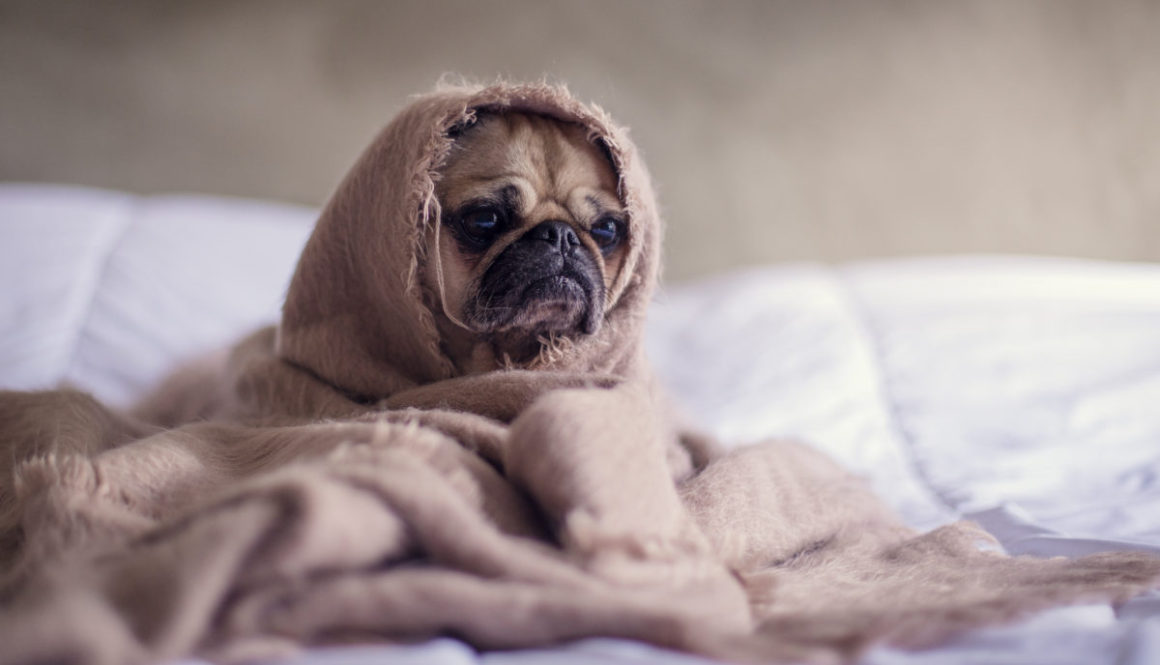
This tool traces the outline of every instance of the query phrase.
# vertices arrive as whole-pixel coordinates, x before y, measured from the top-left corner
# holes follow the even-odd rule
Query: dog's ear
[[[478,117],[477,115],[470,115],[451,125],[446,131],[446,137],[454,140],[459,138],[464,132],[476,124]]]
[[[616,173],[617,167],[611,149],[606,140],[602,137],[597,137],[591,141],[600,152],[611,169]]]

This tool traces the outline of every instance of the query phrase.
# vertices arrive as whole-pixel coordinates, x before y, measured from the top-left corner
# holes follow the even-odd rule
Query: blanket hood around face
[[[372,400],[385,398],[406,389],[456,377],[456,368],[441,347],[429,300],[425,302],[420,276],[428,255],[425,230],[440,220],[440,206],[434,194],[438,171],[452,148],[454,132],[472,123],[479,112],[516,111],[540,114],[585,127],[591,140],[607,152],[619,177],[619,194],[627,211],[628,256],[608,296],[601,330],[538,358],[537,369],[601,373],[632,377],[643,373],[641,338],[645,310],[658,278],[661,226],[648,174],[629,136],[598,107],[581,104],[562,87],[545,84],[500,84],[483,87],[448,87],[416,98],[373,140],[328,202],[304,251],[289,289],[276,342],[277,355],[346,394]]]

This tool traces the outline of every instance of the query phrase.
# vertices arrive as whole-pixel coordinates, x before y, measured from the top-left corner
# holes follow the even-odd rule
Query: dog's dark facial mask
[[[460,132],[435,189],[442,209],[441,228],[428,239],[438,243],[438,262],[428,260],[424,283],[433,300],[442,301],[434,309],[451,356],[464,370],[493,368],[500,358],[523,363],[536,355],[547,337],[579,337],[597,332],[603,320],[606,293],[624,260],[627,227],[623,207],[616,194],[617,177],[604,151],[588,141],[583,128],[529,113],[484,114],[474,125]],[[480,345],[487,346],[491,354],[481,352]]]
[[[467,302],[464,311],[464,320],[476,330],[496,333],[511,330],[522,330],[538,334],[579,332],[590,335],[598,330],[603,312],[605,290],[601,269],[590,250],[581,244],[574,229],[564,221],[548,220],[527,231],[503,250],[480,279],[478,290]]]

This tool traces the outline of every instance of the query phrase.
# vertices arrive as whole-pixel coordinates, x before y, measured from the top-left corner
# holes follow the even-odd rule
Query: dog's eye
[[[500,220],[499,214],[494,209],[482,209],[470,213],[463,218],[463,227],[468,233],[478,236],[485,237],[491,234],[498,228]]]
[[[618,220],[611,218],[604,218],[595,222],[589,232],[595,240],[598,246],[606,253],[612,250],[619,243],[621,235],[621,224]]]
[[[458,225],[461,237],[472,244],[485,249],[502,230],[504,218],[501,212],[495,208],[488,206],[473,209],[463,214],[458,221]]]

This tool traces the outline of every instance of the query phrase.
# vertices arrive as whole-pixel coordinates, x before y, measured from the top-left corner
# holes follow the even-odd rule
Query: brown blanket
[[[369,147],[328,204],[303,254],[278,329],[259,331],[218,361],[180,373],[131,415],[117,414],[76,392],[0,395],[0,655],[4,663],[138,663],[195,654],[229,660],[265,657],[300,645],[355,640],[412,640],[449,633],[483,649],[543,645],[586,636],[617,636],[734,660],[848,660],[876,641],[922,647],[969,627],[995,623],[1061,603],[1123,599],[1160,581],[1160,561],[1140,554],[1108,554],[1075,560],[1014,558],[994,552],[988,535],[966,523],[919,535],[904,527],[860,482],[808,447],[775,442],[726,452],[678,426],[654,385],[640,348],[644,314],[657,278],[661,226],[645,168],[626,134],[603,114],[550,85],[450,88],[415,99]],[[481,108],[537,112],[584,125],[612,158],[629,218],[629,254],[595,336],[553,341],[528,365],[461,377],[442,349],[419,273],[426,266],[425,231],[440,218],[433,183],[456,133]]]

